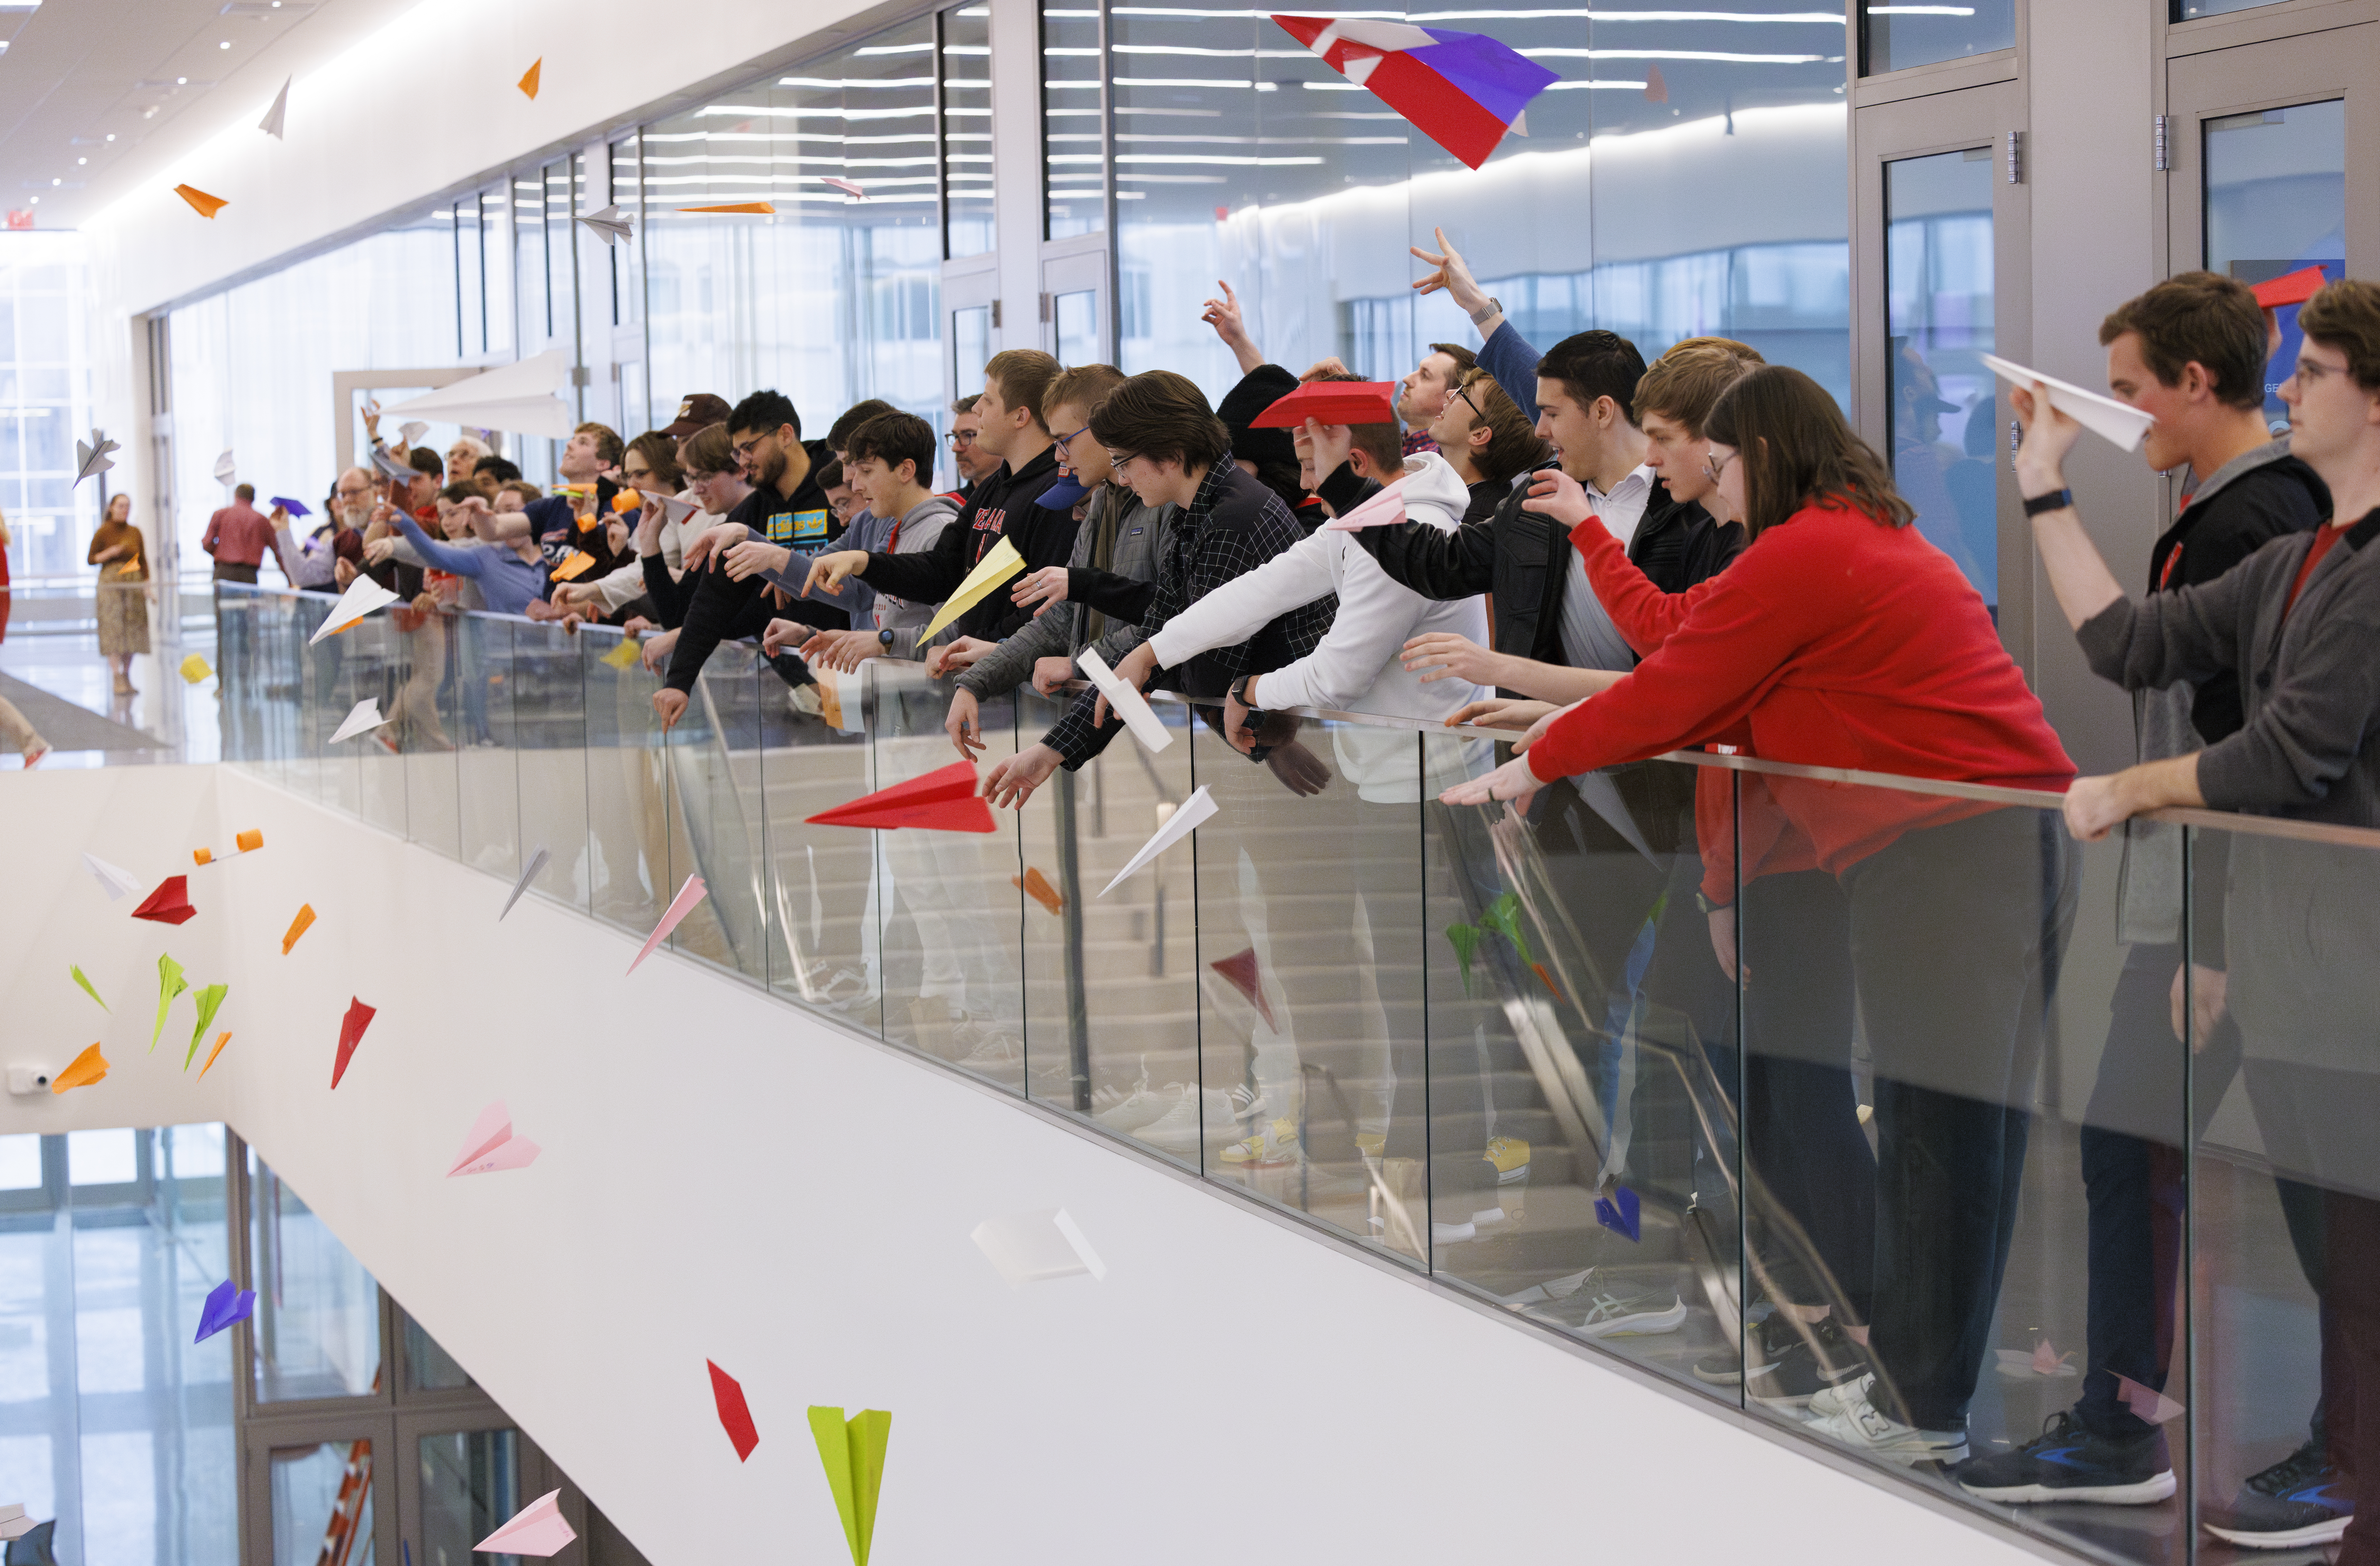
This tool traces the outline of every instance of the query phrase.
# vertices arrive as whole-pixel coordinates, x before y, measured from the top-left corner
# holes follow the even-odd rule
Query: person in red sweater
[[[1652,587],[1560,474],[1537,476],[1536,508],[1570,524],[1597,596],[1643,662],[1608,689],[1538,722],[1512,762],[1442,795],[1451,805],[1522,798],[1553,779],[1717,741],[1776,761],[2063,792],[2076,771],[2003,646],[1982,599],[1953,562],[1921,536],[1883,461],[1851,431],[1829,394],[1797,370],[1769,366],[1752,371],[1723,395],[1706,424],[1713,474],[1752,541],[1730,569],[1676,596]],[[1807,840],[1803,852],[1843,884],[1852,965],[1874,1065],[1878,1171],[1874,1302],[1864,1336],[1874,1373],[1812,1398],[1816,1430],[1886,1461],[1957,1463],[1967,1455],[1966,1421],[2012,1233],[2043,1018],[2072,917],[2075,870],[2056,811],[1999,807],[1973,799],[1770,774],[1761,780],[1774,807],[1744,821]],[[1702,893],[1725,955],[1733,956],[1735,880],[1723,855],[1706,855],[1720,868]],[[1757,864],[1772,845],[1745,840],[1742,858]]]

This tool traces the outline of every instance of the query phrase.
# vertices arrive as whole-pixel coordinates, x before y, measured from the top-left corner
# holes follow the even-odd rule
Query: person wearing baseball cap
[[[663,428],[661,432],[681,442],[710,425],[726,421],[731,412],[730,405],[722,397],[712,394],[694,394],[682,400],[673,422]]]

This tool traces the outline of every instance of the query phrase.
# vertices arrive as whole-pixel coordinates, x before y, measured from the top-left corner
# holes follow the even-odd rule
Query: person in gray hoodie
[[[844,475],[865,515],[852,525],[852,546],[891,554],[929,551],[960,509],[952,497],[932,493],[926,486],[932,475],[937,442],[932,427],[917,415],[895,411],[876,415],[849,432],[844,451]],[[878,592],[858,624],[846,630],[819,630],[791,620],[773,620],[763,640],[763,649],[772,657],[790,638],[805,638],[796,649],[804,661],[817,667],[848,673],[870,657],[918,660],[926,654],[919,635],[939,607]],[[936,641],[948,640],[956,632],[945,631]]]

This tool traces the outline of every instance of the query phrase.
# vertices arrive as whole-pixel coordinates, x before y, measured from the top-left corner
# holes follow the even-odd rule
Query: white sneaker
[[[1094,1090],[1090,1107],[1096,1118],[1100,1118],[1122,1104],[1148,1091],[1149,1086],[1146,1057],[1142,1056],[1138,1078],[1130,1089],[1104,1086]]]
[[[1660,1301],[1658,1291],[1621,1285],[1603,1289],[1590,1269],[1568,1293],[1525,1307],[1526,1313],[1588,1338],[1633,1335],[1659,1335],[1675,1331],[1683,1324],[1687,1312],[1682,1298],[1672,1290],[1670,1301]],[[1550,1290],[1571,1280],[1558,1280],[1543,1287]]]
[[[1203,1098],[1206,1140],[1219,1146],[1232,1140],[1244,1118],[1262,1108],[1262,1101],[1244,1086],[1226,1092],[1215,1088],[1195,1093],[1189,1084],[1172,1084],[1158,1090],[1159,1094],[1176,1093],[1179,1097],[1156,1118],[1128,1134],[1156,1148],[1187,1159],[1199,1151]]]
[[[1574,1293],[1584,1285],[1594,1269],[1588,1269],[1568,1275],[1553,1279],[1510,1295],[1500,1297],[1501,1303],[1515,1305],[1525,1305],[1566,1298]]]
[[[1813,1420],[1842,1415],[1856,1402],[1865,1402],[1875,1379],[1874,1372],[1869,1372],[1854,1379],[1821,1389],[1814,1393],[1807,1406],[1809,1416]],[[1764,1373],[1774,1365],[1755,1371],[1755,1376]]]
[[[1905,1466],[1928,1461],[1949,1464],[1965,1461],[1970,1452],[1964,1430],[1924,1430],[1895,1421],[1874,1408],[1864,1389],[1874,1381],[1872,1374],[1861,1381],[1862,1391],[1839,1400],[1846,1403],[1843,1412],[1812,1421],[1811,1430],[1867,1455]]]
[[[1172,1111],[1186,1096],[1186,1085],[1175,1083],[1152,1090],[1144,1080],[1130,1095],[1093,1117],[1098,1124],[1120,1135],[1135,1135]]]
[[[1021,1080],[1025,1062],[1024,1042],[1012,1033],[995,1032],[985,1036],[973,1051],[956,1062],[960,1069],[987,1076]]]

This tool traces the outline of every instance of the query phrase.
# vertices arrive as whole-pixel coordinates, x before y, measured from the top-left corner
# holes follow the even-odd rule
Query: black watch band
[[[2073,505],[2073,496],[2070,488],[2062,488],[2055,492],[2022,501],[2023,510],[2028,518],[2046,513],[2070,508]]]
[[[892,646],[894,639],[894,632],[890,627],[879,629],[877,636],[880,645],[889,649]]]

